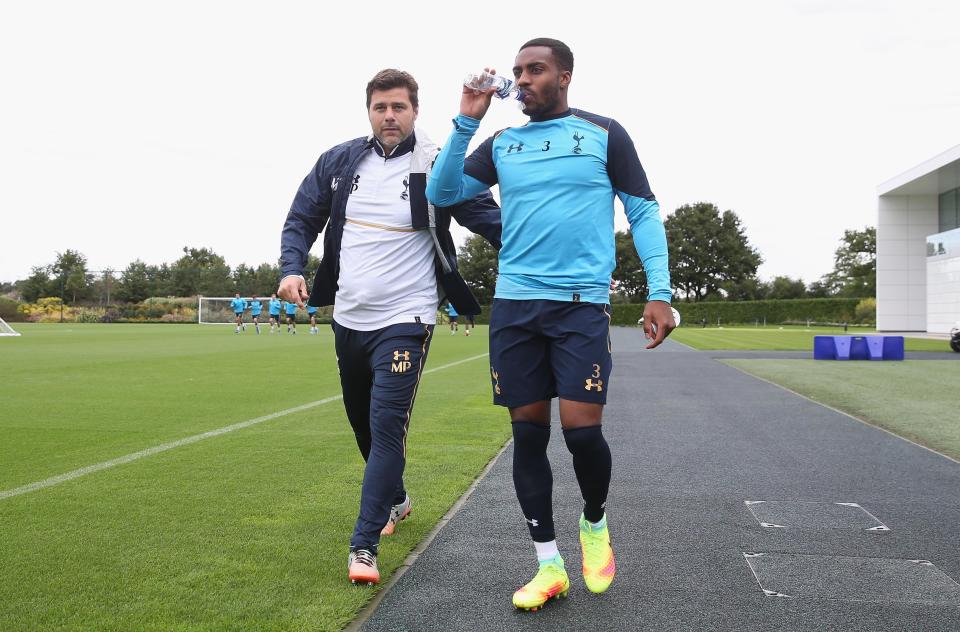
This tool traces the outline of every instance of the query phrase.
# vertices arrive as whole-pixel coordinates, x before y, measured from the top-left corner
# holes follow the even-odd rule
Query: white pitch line
[[[343,395],[337,395],[234,424],[149,448],[113,459],[81,468],[16,488],[0,492],[0,500],[28,493],[60,484],[93,473],[124,464],[149,456],[249,427],[284,416],[306,410],[342,399]],[[484,353],[423,371],[426,374],[443,370],[488,356]]]

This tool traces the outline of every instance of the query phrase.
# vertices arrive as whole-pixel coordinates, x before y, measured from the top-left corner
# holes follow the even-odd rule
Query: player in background
[[[297,304],[292,302],[285,302],[284,308],[286,316],[287,332],[296,335],[296,320]]]
[[[251,318],[255,326],[256,333],[259,335],[261,333],[259,323],[259,318],[263,307],[261,302],[255,294],[251,299],[249,306],[251,313]]]
[[[458,328],[458,314],[456,310],[452,304],[448,302],[446,309],[448,316],[450,325],[450,329],[451,335],[456,335]]]
[[[276,293],[272,294],[268,304],[270,329],[270,333],[274,333],[274,326],[276,326],[276,331],[280,333],[280,318],[282,307],[282,301],[278,298]]]
[[[471,329],[475,327],[475,316],[471,314],[467,314],[465,317],[465,336],[470,336],[471,332]]]
[[[316,314],[318,310],[317,306],[307,305],[307,311],[310,323],[310,334],[318,334],[318,330],[316,318]]]
[[[239,293],[235,293],[235,298],[231,300],[231,306],[235,314],[235,325],[236,323],[235,333],[239,334],[242,328],[245,332],[245,326],[242,320],[243,313],[247,308],[247,302],[241,297]]]

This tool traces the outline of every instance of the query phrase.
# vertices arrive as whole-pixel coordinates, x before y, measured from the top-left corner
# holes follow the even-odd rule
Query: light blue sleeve
[[[659,205],[657,201],[629,195],[617,190],[617,195],[623,204],[630,226],[636,250],[642,261],[647,278],[648,290],[648,300],[658,300],[670,303],[672,296],[670,281],[667,244],[663,225],[659,212]]]
[[[458,115],[454,121],[454,128],[438,157],[432,169],[426,190],[427,199],[436,206],[451,206],[486,191],[490,186],[463,172],[469,143],[479,126],[480,121],[463,115]]]

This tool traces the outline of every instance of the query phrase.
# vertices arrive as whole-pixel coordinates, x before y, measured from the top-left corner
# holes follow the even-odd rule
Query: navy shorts
[[[235,312],[235,317],[241,317],[243,314],[243,312]]]
[[[490,322],[490,342],[491,376],[495,404],[512,408],[557,397],[574,401],[605,404],[609,387],[609,379],[612,368],[612,352],[610,340],[610,307],[604,304],[543,300],[522,300],[494,299]]]

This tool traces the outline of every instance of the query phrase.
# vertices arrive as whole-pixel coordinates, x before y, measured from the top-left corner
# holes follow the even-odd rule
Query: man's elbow
[[[426,189],[426,197],[434,206],[445,207],[454,205],[458,201],[456,192],[445,190],[435,184],[435,180],[431,179],[428,183]]]

